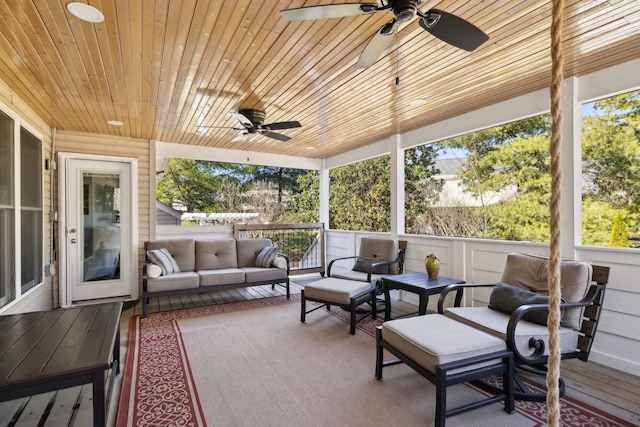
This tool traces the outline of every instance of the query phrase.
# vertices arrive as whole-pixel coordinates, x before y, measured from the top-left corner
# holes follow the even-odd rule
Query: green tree
[[[330,171],[329,202],[330,228],[352,230],[386,232],[390,231],[390,163],[389,156],[383,156],[336,168]]]
[[[297,185],[299,191],[291,193],[290,198],[290,203],[286,211],[278,218],[274,219],[274,223],[315,223],[319,221],[319,175],[316,171],[311,171],[297,177]]]
[[[420,216],[424,217],[426,213],[433,204],[438,201],[444,184],[444,180],[431,178],[441,172],[436,167],[436,160],[438,153],[433,145],[429,144],[405,150],[404,160],[405,164],[405,175],[404,179],[405,193],[405,231],[411,233],[417,233],[420,229]]]
[[[459,175],[465,190],[473,195],[481,206],[472,209],[475,218],[469,231],[483,233],[474,237],[521,240],[548,241],[549,237],[548,231],[550,179],[549,142],[550,121],[549,114],[534,117],[438,142],[438,146],[462,150],[465,154],[464,166]],[[442,215],[453,212],[456,218],[469,217],[468,213],[458,207],[453,207],[447,210],[442,210]],[[443,228],[460,231],[460,227],[448,226]],[[439,219],[442,224],[446,221]]]
[[[282,203],[284,192],[294,193],[300,190],[297,179],[301,176],[306,174],[308,171],[300,169],[262,166],[246,166],[245,172],[251,176],[251,181],[265,181],[277,185],[278,203]]]
[[[629,232],[622,213],[621,212],[617,212],[614,218],[613,225],[609,242],[609,246],[614,247],[624,247],[626,248],[630,247]]]
[[[158,200],[170,206],[176,203],[180,203],[190,212],[216,211],[219,209],[220,185],[223,181],[238,182],[229,176],[220,176],[217,172],[219,168],[214,164],[210,162],[187,159],[172,158],[169,162],[162,177],[156,184],[156,196]]]

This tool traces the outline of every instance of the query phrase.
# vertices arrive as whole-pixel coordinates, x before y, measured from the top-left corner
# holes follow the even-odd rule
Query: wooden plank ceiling
[[[393,17],[389,11],[371,15],[312,21],[285,21],[278,12],[283,9],[330,4],[331,0],[300,1],[268,0],[88,0],[89,4],[103,12],[105,22],[94,24],[78,20],[66,9],[67,0],[3,0],[0,4],[0,78],[45,121],[56,129],[152,139],[175,143],[320,158],[333,156],[378,140],[547,86],[550,74],[549,35],[551,5],[549,0],[472,0],[424,1],[419,10],[442,9],[469,21],[490,35],[490,40],[472,53],[452,47],[420,29],[416,18],[403,25],[383,57],[371,68],[356,70],[354,65],[372,35]],[[640,57],[640,0],[565,0],[564,46],[567,75],[580,75]],[[233,129],[207,129],[200,126],[237,126],[229,111],[252,107],[266,112],[265,123],[299,120],[303,127],[279,132],[291,137],[287,143],[261,136],[238,141]],[[422,106],[410,105],[415,98],[428,101]],[[107,125],[107,120],[123,121],[122,127]]]

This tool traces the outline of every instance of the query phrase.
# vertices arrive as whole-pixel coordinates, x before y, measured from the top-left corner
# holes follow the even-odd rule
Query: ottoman
[[[376,310],[376,288],[372,283],[360,281],[335,278],[329,277],[306,285],[301,292],[301,322],[305,322],[307,314],[324,307],[330,310],[332,305],[340,306],[350,312],[350,333],[355,335],[355,328],[357,323],[370,315],[375,319],[377,315]],[[362,314],[358,317],[357,307],[366,302],[370,302],[371,306],[371,310]],[[319,302],[323,304],[312,309],[306,311],[306,301],[308,300]]]
[[[512,352],[507,350],[504,340],[439,314],[428,315],[389,321],[376,329],[376,378],[381,380],[383,367],[401,363],[405,363],[436,386],[436,407],[435,426],[444,426],[446,417],[500,401],[504,401],[504,410],[509,413],[514,413],[514,402],[512,378],[513,366]],[[447,410],[446,399],[446,388],[450,385],[476,380],[495,374],[502,374],[504,386],[503,392],[466,405]],[[383,349],[387,350],[399,359],[383,361]]]

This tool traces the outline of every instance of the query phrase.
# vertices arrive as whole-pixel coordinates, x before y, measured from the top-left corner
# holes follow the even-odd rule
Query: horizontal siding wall
[[[640,352],[640,315],[637,309],[640,305],[640,255],[634,250],[603,248],[578,248],[574,259],[611,267],[601,319],[589,360],[640,377],[640,361],[637,356]],[[507,254],[517,252],[541,256],[549,256],[548,245],[538,243],[438,237],[432,236],[400,235],[398,239],[409,241],[405,258],[405,272],[425,271],[424,260],[429,253],[435,252],[441,260],[441,275],[463,279],[468,283],[494,283],[500,279]],[[373,234],[357,232],[326,230],[327,264],[334,258],[353,255],[357,252],[357,242],[363,236]],[[464,305],[487,305],[490,291],[485,289],[465,293]],[[405,301],[417,304],[418,300],[414,294],[406,293],[402,297]],[[438,298],[433,297],[429,299],[429,309],[436,311]],[[388,237],[384,233],[373,236]]]
[[[141,277],[144,258],[143,243],[149,239],[150,231],[150,211],[151,207],[150,200],[150,156],[149,141],[142,139],[124,138],[115,136],[91,134],[74,132],[58,132],[55,147],[56,153],[63,152],[135,158],[137,159],[138,174],[137,178],[138,182],[138,272],[139,296],[142,291]],[[55,287],[55,292],[59,293],[59,288]],[[155,201],[152,208],[155,209]]]

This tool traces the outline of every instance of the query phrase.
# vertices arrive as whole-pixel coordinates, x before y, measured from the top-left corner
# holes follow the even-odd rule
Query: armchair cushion
[[[510,253],[507,258],[501,281],[510,285],[520,287],[541,294],[548,295],[548,258],[515,253]],[[577,302],[584,297],[588,289],[592,275],[592,266],[585,262],[569,260],[563,260],[560,265],[561,281],[561,298],[567,302]],[[578,308],[571,308],[565,310],[561,325],[579,329],[582,310]]]
[[[397,240],[393,239],[373,238],[363,237],[360,241],[358,257],[371,260],[385,260],[392,261],[398,259],[399,249],[399,245]],[[397,274],[399,270],[398,262],[390,265],[387,273],[392,274]]]
[[[368,273],[373,263],[383,261],[388,261],[381,259],[370,259],[358,257],[356,262],[352,270],[360,272]],[[387,274],[389,269],[388,263],[383,265],[379,265],[372,268],[372,274]]]

